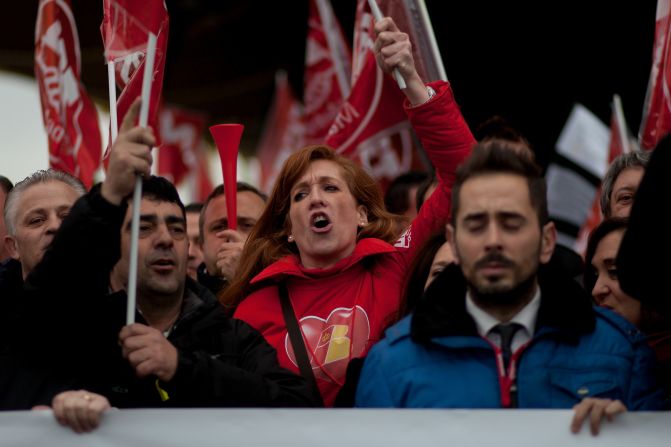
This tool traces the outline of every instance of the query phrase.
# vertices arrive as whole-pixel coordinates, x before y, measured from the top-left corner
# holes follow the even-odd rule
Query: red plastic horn
[[[219,152],[222,169],[226,201],[228,221],[228,228],[235,230],[237,229],[237,173],[236,175],[238,149],[244,126],[240,124],[220,124],[209,127],[209,129],[217,147]]]

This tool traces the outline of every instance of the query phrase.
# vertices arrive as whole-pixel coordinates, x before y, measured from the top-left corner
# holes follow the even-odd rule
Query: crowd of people
[[[50,405],[58,421],[80,432],[95,429],[108,407],[235,407],[574,408],[573,432],[588,419],[595,434],[602,420],[627,410],[666,410],[671,403],[671,308],[659,283],[666,259],[649,258],[648,247],[669,243],[652,230],[664,220],[653,214],[656,204],[650,197],[668,187],[660,171],[669,148],[627,154],[615,160],[603,183],[601,204],[605,220],[591,235],[585,259],[583,282],[575,281],[575,271],[557,259],[556,229],[548,214],[545,182],[527,140],[497,135],[476,141],[460,112],[448,82],[424,82],[416,71],[408,37],[387,17],[376,24],[375,52],[379,66],[387,73],[398,70],[407,83],[405,111],[435,170],[435,175],[407,175],[397,179],[385,198],[376,181],[361,167],[323,144],[297,149],[285,163],[268,198],[249,184],[237,183],[237,216],[228,216],[223,185],[217,186],[203,203],[185,206],[170,181],[150,175],[153,131],[135,125],[140,105],[138,100],[125,117],[111,151],[105,181],[88,191],[73,176],[52,170],[38,171],[14,185],[0,176],[1,244],[0,291],[0,409],[25,409]],[[130,253],[132,193],[137,175],[142,175],[137,272],[137,305],[133,324],[125,324]],[[230,219],[236,219],[237,231],[229,228]]]

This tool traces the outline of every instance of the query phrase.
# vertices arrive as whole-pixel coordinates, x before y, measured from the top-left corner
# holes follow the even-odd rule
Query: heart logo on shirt
[[[312,367],[316,378],[338,382],[343,382],[349,359],[361,356],[365,350],[370,336],[370,326],[367,314],[359,305],[351,308],[336,308],[329,315],[326,320],[315,316],[307,316],[300,319],[300,325]],[[294,350],[287,333],[285,337],[285,348],[288,356],[292,363],[297,366]]]

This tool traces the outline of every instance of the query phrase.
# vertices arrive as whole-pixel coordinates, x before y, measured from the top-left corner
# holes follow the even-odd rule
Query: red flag
[[[191,173],[195,174],[198,168],[198,150],[203,131],[206,125],[206,117],[198,113],[171,106],[162,106],[159,115],[159,127],[162,144],[158,161],[158,173],[176,185],[180,184],[185,177]]]
[[[261,171],[260,189],[266,192],[270,191],[278,174],[285,160],[290,156],[292,152],[304,146],[304,125],[302,119],[303,108],[294,95],[288,82],[286,73],[280,71],[275,78],[275,95],[264,127],[264,131],[256,151],[256,155],[259,160]]]
[[[122,90],[117,102],[117,114],[119,124],[134,100],[141,96],[142,82],[148,36],[151,32],[157,36],[157,42],[152,85],[149,108],[149,124],[153,129],[160,146],[160,134],[158,124],[158,113],[162,89],[169,25],[168,14],[163,0],[145,0],[141,2],[134,0],[103,0],[104,15],[101,29],[107,62],[114,63],[117,83]]]
[[[343,36],[342,30],[335,16],[328,0],[309,0],[308,32],[306,48],[304,98],[305,144],[317,144],[323,142],[333,121],[336,116],[345,97],[350,93],[351,61],[351,52]]]
[[[80,80],[81,65],[79,43],[77,30],[69,0],[40,0],[35,35],[35,74],[38,82],[44,122],[49,141],[50,164],[52,168],[67,172],[81,179],[88,188],[92,185],[94,173],[100,164],[101,152],[101,139],[96,110]]]
[[[611,130],[608,161],[608,166],[620,155],[630,150],[629,137],[629,132],[623,115],[619,96],[615,95],[610,126]],[[600,203],[601,193],[601,188],[597,188],[595,195],[589,214],[580,230],[574,246],[575,251],[583,255],[585,253],[589,236],[594,229],[600,224],[603,219]]]
[[[349,96],[342,106],[331,126],[326,142],[339,152],[356,160],[376,178],[383,180],[390,180],[402,173],[411,169],[423,169],[421,159],[413,146],[411,129],[403,108],[404,96],[393,78],[383,73],[377,65],[372,51],[375,38],[373,18],[366,0],[359,0],[355,26],[355,46],[353,60],[353,86]]]
[[[214,188],[210,176],[208,167],[209,165],[207,157],[206,148],[202,140],[196,153],[197,157],[197,169],[195,179],[196,185],[194,189],[194,201],[203,203]]]
[[[671,7],[671,0],[658,0],[656,16],[656,27],[653,51],[653,60],[647,93],[644,104],[643,116],[639,133],[640,145],[642,149],[651,150],[656,146],[659,140],[671,131],[671,58],[669,54],[671,50],[671,21],[670,17]]]

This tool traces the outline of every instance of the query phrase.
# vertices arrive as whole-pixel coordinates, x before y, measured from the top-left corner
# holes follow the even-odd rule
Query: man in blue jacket
[[[575,431],[587,416],[594,422],[592,431],[598,431],[598,420],[629,408],[639,410],[660,409],[663,405],[663,394],[653,379],[654,359],[641,334],[623,319],[608,311],[593,308],[590,297],[578,284],[548,265],[556,240],[554,224],[549,221],[544,181],[538,167],[527,157],[517,154],[503,141],[475,147],[472,155],[458,171],[453,193],[452,219],[446,230],[458,263],[446,269],[430,286],[414,313],[388,330],[385,338],[372,349],[364,365],[356,396],[356,406],[385,407],[501,408],[576,408]]]

